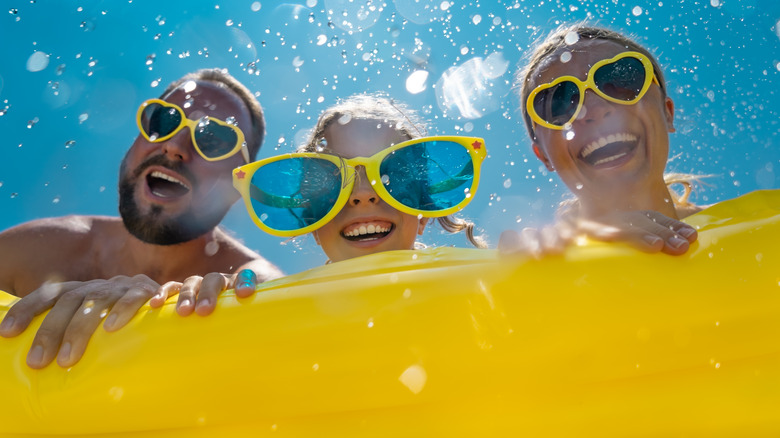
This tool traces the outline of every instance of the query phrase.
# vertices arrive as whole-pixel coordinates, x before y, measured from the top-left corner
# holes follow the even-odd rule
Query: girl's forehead
[[[613,57],[618,54],[630,50],[615,41],[600,39],[581,39],[575,43],[559,47],[539,63],[531,78],[535,85],[552,80],[563,75],[575,76],[583,80],[592,66],[599,61]]]
[[[328,151],[346,158],[351,158],[360,156],[368,157],[394,144],[408,140],[404,134],[399,131],[393,126],[382,120],[372,119],[341,118],[335,120],[325,129],[324,134]]]

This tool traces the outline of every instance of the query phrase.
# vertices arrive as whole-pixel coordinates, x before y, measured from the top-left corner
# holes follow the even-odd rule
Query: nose
[[[379,197],[373,189],[370,181],[369,181],[363,166],[359,166],[356,170],[355,181],[352,192],[347,205],[353,206],[375,204],[379,203]]]
[[[190,128],[186,127],[183,127],[172,137],[161,143],[161,149],[163,154],[173,161],[189,161],[192,155],[193,147],[191,137]]]
[[[577,118],[577,121],[582,121],[587,124],[598,123],[611,116],[614,110],[613,104],[595,93],[591,89],[586,90],[583,105]]]

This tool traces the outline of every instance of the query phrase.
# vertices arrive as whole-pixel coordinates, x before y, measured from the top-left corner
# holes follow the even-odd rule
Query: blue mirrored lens
[[[392,197],[405,206],[424,211],[434,211],[447,209],[456,206],[470,195],[474,178],[473,162],[468,150],[457,143],[450,141],[430,141],[413,145],[397,150],[385,157],[380,166],[380,173],[383,184]]]
[[[255,171],[250,182],[250,195],[252,208],[263,223],[271,228],[282,231],[290,231],[307,227],[322,219],[334,206],[339,196],[342,180],[340,169],[334,164],[324,159],[300,157],[284,159],[264,165]]]

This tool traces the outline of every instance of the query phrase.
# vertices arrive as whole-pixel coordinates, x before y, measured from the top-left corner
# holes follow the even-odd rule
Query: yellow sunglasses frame
[[[237,133],[237,140],[236,144],[232,150],[220,156],[211,158],[205,155],[198,145],[195,135],[195,129],[202,118],[195,120],[187,118],[182,108],[175,104],[158,99],[148,99],[141,104],[137,112],[136,120],[139,130],[146,140],[153,143],[157,143],[165,141],[176,135],[179,131],[185,127],[190,129],[192,144],[199,155],[207,161],[219,161],[230,157],[234,155],[240,150],[246,163],[251,162],[248,149],[243,132],[238,126],[210,116],[206,116],[210,123],[216,123],[221,126],[228,127]],[[165,108],[175,109],[179,113],[181,121],[179,125],[169,134],[155,139],[150,138],[144,129],[141,121],[144,110],[151,104],[158,104]]]
[[[475,137],[451,136],[430,136],[402,142],[391,146],[370,157],[358,157],[346,159],[339,156],[325,153],[291,153],[268,158],[241,166],[233,170],[233,184],[242,196],[247,210],[254,223],[261,229],[269,234],[281,237],[293,237],[313,232],[329,222],[343,209],[352,193],[358,166],[363,166],[374,190],[380,198],[394,208],[406,214],[428,217],[440,217],[460,211],[473,199],[479,184],[481,163],[487,155],[483,139]],[[323,159],[334,164],[341,170],[341,188],[339,196],[330,211],[320,220],[306,227],[292,230],[278,230],[270,227],[261,221],[252,207],[250,193],[250,183],[253,175],[260,168],[271,163],[292,158],[304,157]],[[469,194],[455,206],[443,210],[429,211],[417,210],[404,205],[393,198],[381,182],[380,165],[383,159],[397,150],[418,144],[433,141],[445,141],[457,143],[467,149],[471,157],[474,172]]]
[[[594,64],[589,70],[585,82],[574,76],[562,76],[557,78],[551,82],[537,86],[529,95],[526,101],[526,109],[532,120],[539,125],[551,129],[558,130],[562,130],[576,119],[583,107],[585,92],[589,89],[605,100],[616,103],[626,105],[634,105],[644,96],[652,83],[660,86],[651,61],[647,56],[639,52],[632,51],[628,51],[619,54],[612,58],[602,60]],[[641,89],[636,98],[629,101],[614,98],[606,94],[596,87],[593,77],[593,73],[605,65],[611,64],[628,57],[632,57],[637,59],[641,62],[645,69],[645,81]],[[577,108],[570,119],[562,125],[551,124],[540,117],[536,112],[533,103],[536,96],[540,92],[553,87],[564,81],[570,81],[578,86],[580,97]]]

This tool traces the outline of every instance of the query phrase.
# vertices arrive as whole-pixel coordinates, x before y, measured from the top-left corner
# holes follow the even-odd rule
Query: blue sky
[[[256,1],[213,2],[126,0],[67,2],[19,2],[0,15],[0,126],[4,133],[0,146],[0,230],[34,218],[72,214],[117,215],[117,176],[120,159],[137,134],[133,116],[139,103],[157,96],[168,83],[191,70],[223,66],[256,93],[266,112],[267,137],[258,159],[293,150],[322,109],[353,93],[383,91],[419,110],[431,124],[430,133],[484,136],[489,151],[479,192],[463,215],[477,222],[493,245],[502,229],[539,225],[551,220],[556,204],[568,193],[555,174],[548,173],[534,157],[511,88],[512,77],[532,43],[562,22],[585,19],[634,35],[656,54],[666,73],[670,95],[676,101],[677,133],[673,135],[669,170],[713,175],[695,200],[705,205],[755,190],[777,188],[780,183],[780,7],[774,0],[592,1],[478,2],[410,0],[384,1],[311,0],[298,2]],[[289,242],[264,234],[251,223],[241,204],[236,204],[224,222],[229,231],[291,273],[322,264],[326,259],[310,237]],[[466,246],[463,236],[443,236],[435,226],[421,240],[429,244]],[[469,90],[466,98],[456,90]]]

